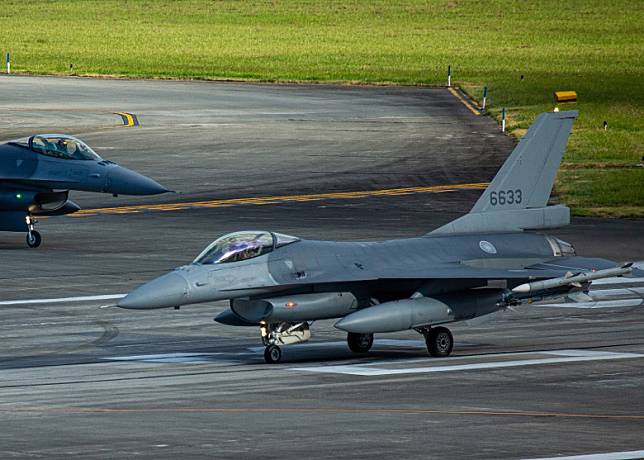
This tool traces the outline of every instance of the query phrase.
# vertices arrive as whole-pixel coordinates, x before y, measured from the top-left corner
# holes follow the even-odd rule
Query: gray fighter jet
[[[63,215],[78,211],[80,207],[68,198],[70,190],[110,193],[114,195],[149,195],[163,193],[168,191],[154,180],[103,159],[81,140],[70,136],[58,134],[42,134],[0,144],[0,231],[19,232],[27,232],[26,240],[29,247],[38,247],[41,242],[41,236],[34,228],[37,216]]]
[[[242,231],[218,238],[192,262],[139,287],[118,302],[118,306],[131,309],[152,309],[223,300],[230,300],[230,307],[214,319],[229,326],[258,326],[265,349],[264,359],[271,364],[281,360],[280,346],[309,340],[311,322],[322,319],[340,318],[334,326],[348,332],[348,346],[353,352],[366,353],[373,343],[373,334],[413,329],[424,335],[430,355],[439,357],[448,356],[453,349],[453,336],[444,324],[476,318],[524,302],[554,296],[584,298],[593,279],[627,274],[632,270],[629,264],[621,265],[602,259],[577,257],[573,247],[564,241],[533,231],[563,226],[569,223],[569,209],[562,205],[547,206],[553,183],[577,111],[540,114],[469,213],[423,236],[378,242],[348,242],[310,241],[268,231]]]

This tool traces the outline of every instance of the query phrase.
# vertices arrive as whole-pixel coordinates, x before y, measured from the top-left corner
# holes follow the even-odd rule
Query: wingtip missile
[[[567,275],[562,277],[526,283],[519,285],[512,289],[512,292],[516,294],[527,294],[552,289],[569,285],[581,286],[583,284],[598,279],[610,277],[621,276],[628,274],[632,272],[632,263],[626,263],[621,266],[602,270],[586,272],[572,275]]]

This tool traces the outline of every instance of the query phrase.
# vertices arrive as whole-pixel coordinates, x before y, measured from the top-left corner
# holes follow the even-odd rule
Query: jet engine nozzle
[[[179,306],[187,302],[188,288],[188,284],[185,278],[180,274],[176,272],[171,272],[153,280],[139,287],[132,291],[122,299],[118,301],[117,306],[126,309],[150,309],[165,308]]]

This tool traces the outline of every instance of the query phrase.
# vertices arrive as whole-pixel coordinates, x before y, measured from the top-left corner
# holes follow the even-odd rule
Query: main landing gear
[[[450,355],[452,351],[454,342],[450,330],[444,327],[437,327],[433,328],[427,327],[421,329],[417,329],[424,337],[429,354],[434,357],[446,357]],[[373,334],[348,333],[347,342],[350,350],[356,353],[365,353],[369,351],[372,346],[374,338]]]
[[[449,329],[442,327],[437,327],[433,328],[426,328],[417,331],[424,335],[429,354],[434,357],[446,357],[450,355],[452,351],[454,342],[452,334]]]
[[[347,341],[349,349],[355,353],[365,353],[369,351],[373,344],[374,336],[373,334],[367,334],[353,333],[349,332],[347,336]]]
[[[26,223],[28,228],[28,232],[26,236],[26,241],[27,245],[31,248],[35,248],[39,247],[42,241],[42,238],[39,232],[34,229],[37,222],[31,215],[27,215],[25,219],[26,219]]]

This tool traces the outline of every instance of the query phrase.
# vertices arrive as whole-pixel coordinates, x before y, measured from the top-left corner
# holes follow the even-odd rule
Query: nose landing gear
[[[28,228],[28,232],[26,236],[26,241],[27,245],[31,248],[35,248],[39,247],[42,241],[42,238],[39,232],[35,230],[35,224],[37,221],[30,215],[26,215],[26,223]]]
[[[304,342],[310,339],[311,334],[308,322],[294,323],[283,322],[271,324],[265,321],[260,321],[260,331],[262,342],[266,347],[264,353],[264,358],[267,363],[271,364],[280,363],[282,356],[281,350],[279,345],[284,345]]]
[[[276,345],[270,345],[265,348],[264,355],[265,362],[270,364],[279,363],[281,360],[281,355],[282,355],[280,347]]]

